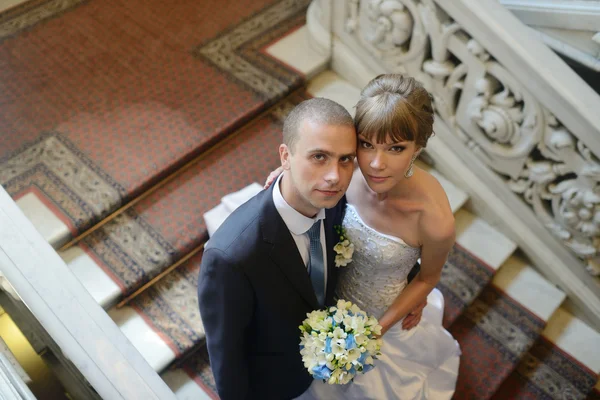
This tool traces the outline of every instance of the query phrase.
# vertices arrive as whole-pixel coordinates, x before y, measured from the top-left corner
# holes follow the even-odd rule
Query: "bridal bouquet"
[[[300,327],[301,333],[300,351],[304,365],[315,379],[320,379],[330,384],[347,384],[359,373],[365,373],[373,368],[373,360],[380,356],[381,339],[376,339],[375,335],[381,335],[381,327],[376,318],[370,317],[356,305],[340,299],[335,306],[325,310],[317,310],[307,314],[307,318]]]

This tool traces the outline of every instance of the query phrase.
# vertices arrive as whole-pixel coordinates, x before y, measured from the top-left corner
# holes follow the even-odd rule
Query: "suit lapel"
[[[280,269],[303,299],[314,309],[321,309],[313,289],[312,284],[305,265],[301,257],[296,244],[290,232],[275,207],[272,198],[273,185],[266,191],[263,203],[263,208],[260,218],[261,228],[263,232],[263,239],[268,243],[272,245],[270,256],[273,261]]]

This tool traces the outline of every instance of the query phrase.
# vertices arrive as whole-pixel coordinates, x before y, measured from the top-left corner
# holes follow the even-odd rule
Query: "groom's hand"
[[[283,171],[283,167],[280,166],[275,170],[271,172],[267,178],[266,183],[265,181],[264,189],[268,189],[276,179]]]
[[[424,308],[427,304],[427,300],[419,305],[411,312],[406,316],[402,322],[402,328],[405,330],[409,330],[415,327],[420,322]]]

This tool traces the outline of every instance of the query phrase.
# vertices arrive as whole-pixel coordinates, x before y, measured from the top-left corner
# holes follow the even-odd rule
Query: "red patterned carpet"
[[[308,0],[179,1],[175,2],[128,0],[86,1],[64,0],[66,10],[2,41],[0,45],[0,169],[0,182],[14,197],[35,187],[70,226],[75,235],[134,196],[171,170],[225,136],[301,83],[299,76],[258,51],[261,47],[303,21]],[[20,16],[9,15],[2,18],[36,18],[41,9],[51,14],[56,1],[36,1],[37,6]],[[97,191],[107,192],[98,205]],[[95,186],[85,185],[90,179],[96,181]]]

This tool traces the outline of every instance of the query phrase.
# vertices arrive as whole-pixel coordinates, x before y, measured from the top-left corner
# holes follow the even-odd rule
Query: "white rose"
[[[340,345],[339,342],[334,342],[336,343],[332,343],[331,350],[332,354],[334,354],[336,359],[340,360],[339,359],[339,357],[343,356],[345,353],[346,352],[345,347]]]
[[[378,345],[376,340],[369,340],[365,347],[370,354],[374,354],[376,353],[378,349]]]
[[[342,254],[337,254],[335,257],[335,265],[338,267],[345,267],[353,260],[345,258]]]
[[[332,316],[334,321],[339,325],[343,320],[344,318],[344,314],[341,310],[337,310],[333,316]]]
[[[350,382],[352,380],[353,376],[354,375],[347,373],[349,372],[342,372],[339,382],[342,384],[346,384]]]
[[[347,335],[340,327],[336,327],[333,332],[333,336],[332,336],[334,341],[343,340],[347,337]]]
[[[337,369],[333,371],[328,381],[329,384],[335,384],[339,382],[340,375],[342,371],[338,369]]]
[[[377,335],[381,335],[382,326],[380,325],[375,325],[371,327],[372,334],[373,333]]]
[[[360,357],[361,353],[359,349],[355,348],[353,349],[348,350],[348,362],[354,364]]]
[[[343,255],[343,257],[349,260],[351,260],[354,250],[354,246],[353,244],[349,244],[348,246],[343,247],[341,254]]]
[[[346,301],[342,299],[339,299],[337,303],[337,308],[340,310],[345,310],[350,308],[352,304],[351,302]]]
[[[363,334],[356,334],[355,337],[355,341],[357,345],[359,347],[363,345],[369,340],[367,336]]]
[[[338,254],[342,254],[344,250],[344,245],[341,243],[337,243],[334,247],[334,251]]]
[[[362,313],[362,310],[355,304],[353,304],[350,309],[350,311],[354,314]]]

